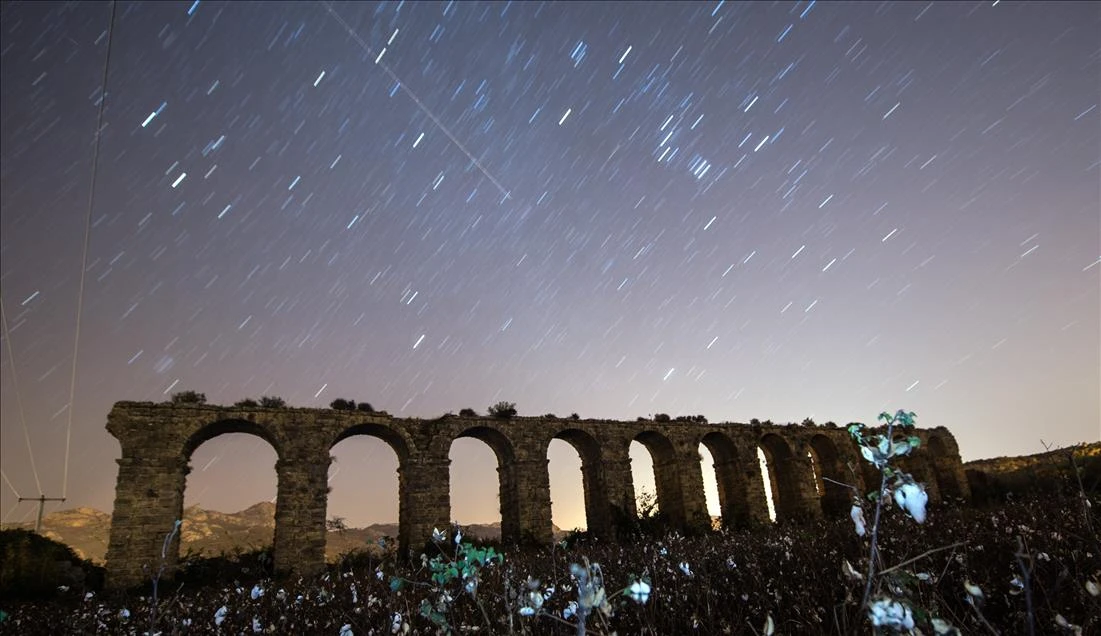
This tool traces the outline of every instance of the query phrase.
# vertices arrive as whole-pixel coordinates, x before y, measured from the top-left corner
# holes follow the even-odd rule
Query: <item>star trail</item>
[[[276,394],[294,406],[326,406],[335,398],[359,399],[400,417],[432,417],[507,400],[521,413],[631,420],[660,412],[726,421],[872,421],[880,411],[913,410],[920,426],[951,428],[965,460],[1031,452],[1101,438],[1101,6],[1089,3],[755,3],[415,2],[223,3],[196,1],[116,4],[104,3],[4,3],[2,18],[2,217],[0,277],[4,304],[2,439],[4,521],[26,516],[15,497],[67,492],[68,505],[111,508],[119,447],[103,426],[117,400],[166,400],[175,390],[201,390],[213,404]],[[229,510],[274,497],[274,450],[255,437],[233,436],[205,443],[193,456],[187,503]],[[396,520],[396,456],[379,440],[356,439],[337,448],[330,511],[356,524]],[[472,474],[483,504],[452,502],[470,522],[496,519],[492,451],[475,441],[454,450],[453,474]],[[552,447],[552,480],[581,479],[565,443]],[[558,525],[583,523],[583,504],[555,494]],[[99,107],[103,108],[93,206],[88,206]],[[385,505],[355,494],[357,488],[381,492]],[[80,297],[80,346],[70,387]]]

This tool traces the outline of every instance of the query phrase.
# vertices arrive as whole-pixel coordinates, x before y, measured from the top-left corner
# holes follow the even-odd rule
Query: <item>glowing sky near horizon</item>
[[[2,14],[0,282],[8,331],[3,340],[0,512],[8,522],[34,513],[14,497],[66,494],[66,506],[112,507],[119,445],[103,428],[115,400],[162,400],[182,388],[203,391],[214,404],[271,393],[297,406],[324,406],[337,397],[365,400],[400,417],[431,417],[508,399],[526,416],[545,413],[628,420],[654,413],[703,414],[713,421],[872,421],[881,410],[912,409],[921,425],[950,427],[965,459],[1021,454],[1101,438],[1101,5],[1094,3],[429,3],[223,3],[193,2],[118,3],[86,272],[72,414],[68,408],[92,152],[107,42],[109,3],[6,3]],[[186,501],[229,512],[275,496],[274,450],[253,437],[235,436],[206,443],[194,454]],[[378,439],[351,439],[336,447],[329,512],[359,526],[396,517],[396,456]],[[479,442],[462,441],[453,449],[454,517],[466,522],[498,519],[493,453]],[[556,523],[583,525],[577,455],[558,443],[551,451]],[[66,434],[72,428],[68,482],[64,483]]]

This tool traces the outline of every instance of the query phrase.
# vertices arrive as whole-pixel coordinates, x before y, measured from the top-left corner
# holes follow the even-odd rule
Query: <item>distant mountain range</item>
[[[275,503],[262,502],[235,513],[226,513],[193,506],[185,509],[181,533],[181,557],[189,552],[212,556],[252,550],[272,545],[275,525]],[[69,545],[81,557],[99,564],[104,564],[109,539],[111,515],[87,506],[47,514],[43,519],[42,532],[46,537]],[[328,532],[325,558],[331,561],[352,550],[374,548],[382,537],[397,538],[398,526],[395,522]],[[488,540],[500,538],[500,523],[463,525],[464,534]],[[4,524],[5,528],[33,529],[33,523]],[[555,526],[555,536],[561,535],[562,531]]]

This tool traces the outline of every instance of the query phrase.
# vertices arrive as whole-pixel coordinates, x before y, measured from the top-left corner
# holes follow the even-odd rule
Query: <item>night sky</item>
[[[880,411],[913,410],[920,426],[948,426],[966,459],[1037,452],[1101,437],[1101,192],[1101,5],[1094,3],[431,3],[117,3],[78,331],[82,257],[111,11],[110,3],[4,3],[2,9],[2,295],[6,325],[2,358],[3,520],[27,519],[33,504],[16,505],[15,496],[68,496],[65,506],[112,507],[119,445],[103,428],[115,400],[166,400],[175,390],[198,389],[214,404],[276,394],[296,406],[324,406],[337,397],[364,400],[397,416],[430,418],[507,399],[525,416],[546,413],[629,420],[655,413],[706,415],[711,421],[872,421]],[[256,438],[238,434],[206,443],[194,455],[186,502],[231,511],[275,496],[274,450]],[[329,512],[358,524],[396,520],[396,457],[381,441],[362,437],[338,445]],[[483,443],[464,439],[453,447],[453,517],[468,522],[498,519],[493,453]],[[583,524],[580,484],[577,454],[558,441],[551,451],[556,523]]]

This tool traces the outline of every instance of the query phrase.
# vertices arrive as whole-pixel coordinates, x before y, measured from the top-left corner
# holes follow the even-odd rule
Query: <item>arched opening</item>
[[[722,526],[723,522],[719,491],[714,458],[712,454],[705,444],[701,442],[698,448],[700,458],[701,472],[703,481],[705,502],[710,523],[710,529],[715,530]]]
[[[609,517],[606,486],[604,482],[599,445],[589,434],[575,428],[560,432],[551,442],[548,451],[553,522],[560,530],[587,529],[600,536],[610,533],[612,521]]]
[[[852,492],[841,484],[846,482],[838,451],[832,440],[823,435],[815,435],[810,442],[809,454],[815,482],[815,491],[818,495],[825,518],[845,517],[849,512]]]
[[[561,439],[553,439],[548,446],[548,463],[553,524],[558,531],[585,530],[587,527],[581,457],[569,443]]]
[[[515,540],[519,538],[519,496],[513,479],[506,468],[512,463],[514,455],[509,441],[497,430],[486,427],[475,427],[465,431],[452,442],[449,452],[450,466],[450,519],[467,529],[465,533],[485,539]]]
[[[634,492],[636,512],[639,516],[654,515],[660,511],[659,504],[656,493],[654,465],[650,453],[644,445],[637,441],[631,441],[629,448],[629,454]]]
[[[926,457],[933,479],[935,479],[940,498],[944,500],[951,498],[959,499],[963,496],[958,482],[954,474],[947,468],[948,464],[947,459],[948,451],[942,439],[934,435],[928,438]]]
[[[656,497],[657,513],[665,517],[673,527],[683,527],[686,522],[679,471],[676,462],[676,454],[671,442],[658,432],[647,431],[636,435],[632,443],[632,472],[635,479],[636,494],[640,491],[639,478],[639,471],[635,469],[635,458],[638,452],[634,450],[634,442],[640,443],[651,461],[654,492]],[[643,510],[642,506],[637,506],[639,513]]]
[[[758,445],[757,454],[760,474],[762,478],[761,484],[764,491],[769,520],[773,523],[777,521],[776,502],[776,487],[769,466],[769,460],[763,448]]]
[[[762,437],[759,448],[763,452],[766,470],[762,474],[767,474],[776,520],[782,520],[799,516],[799,494],[793,453],[787,442],[778,435],[771,433]]]
[[[330,452],[332,459],[329,468],[326,519],[326,561],[333,561],[350,552],[361,551],[379,554],[394,546],[399,534],[399,484],[398,480],[399,456],[393,445],[396,436],[384,427],[370,425],[350,429],[333,445]],[[404,451],[404,444],[397,438],[398,447]]]
[[[746,482],[744,473],[738,461],[737,448],[727,436],[715,431],[704,436],[700,445],[701,463],[709,511],[713,518],[717,516],[725,526],[730,527],[746,525],[751,521],[746,494]],[[712,502],[714,496],[714,508]]]
[[[180,552],[212,556],[265,549],[273,547],[278,480],[275,467],[278,460],[277,448],[265,430],[252,423],[239,420],[222,420],[204,427],[185,444],[184,457],[189,461],[182,505],[178,548]]]

